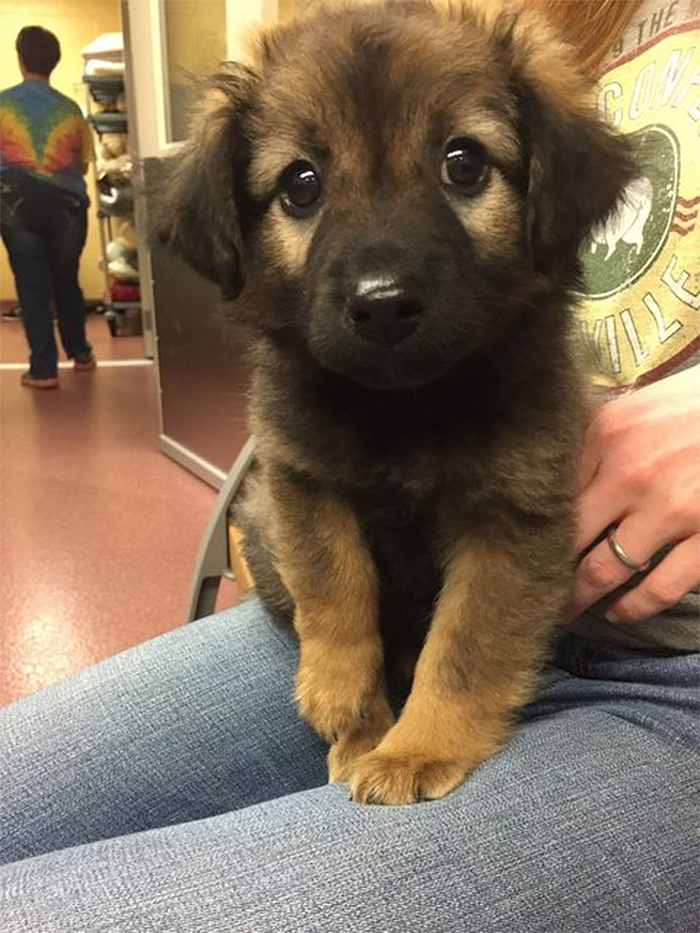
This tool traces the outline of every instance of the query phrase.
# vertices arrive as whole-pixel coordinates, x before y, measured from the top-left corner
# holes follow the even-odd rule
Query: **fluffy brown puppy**
[[[301,713],[330,743],[330,780],[347,779],[357,801],[399,804],[443,796],[504,743],[517,710],[530,696],[555,622],[568,596],[573,568],[573,467],[582,419],[581,384],[571,336],[571,310],[579,280],[578,247],[588,228],[608,213],[634,172],[626,144],[598,121],[570,53],[541,20],[524,13],[493,12],[493,4],[442,8],[419,2],[329,7],[261,34],[252,66],[230,65],[211,78],[188,143],[169,177],[170,240],[195,269],[218,282],[236,320],[248,327],[255,370],[250,419],[260,447],[239,514],[259,595],[278,617],[292,619],[301,646],[296,696]],[[387,699],[387,683],[405,677],[410,691],[396,722]]]

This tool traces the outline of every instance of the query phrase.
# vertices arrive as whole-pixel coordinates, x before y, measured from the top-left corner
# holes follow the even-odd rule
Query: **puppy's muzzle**
[[[416,330],[424,310],[423,302],[416,294],[403,287],[398,279],[388,276],[365,276],[358,279],[355,285],[354,292],[347,305],[347,315],[351,327],[358,335],[367,340],[388,347],[395,346]]]

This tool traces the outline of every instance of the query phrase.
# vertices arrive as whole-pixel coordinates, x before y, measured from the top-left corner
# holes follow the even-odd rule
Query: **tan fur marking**
[[[501,747],[511,729],[511,712],[526,702],[534,690],[535,674],[545,648],[549,614],[556,612],[565,595],[558,591],[550,606],[541,604],[540,591],[527,573],[512,560],[502,548],[480,541],[464,539],[449,565],[431,629],[418,662],[412,691],[399,719],[376,749],[356,761],[350,789],[355,800],[370,803],[403,804],[442,796],[463,781],[467,774]]]
[[[486,110],[471,107],[455,114],[453,136],[467,136],[472,137],[482,142],[489,152],[495,154],[508,164],[514,165],[518,163],[521,153],[519,141],[513,127]]]
[[[265,227],[264,234],[270,254],[276,257],[280,267],[290,274],[298,274],[303,270],[313,234],[321,214],[322,209],[312,218],[299,220],[286,215],[279,204],[274,204],[271,208],[265,221]]]
[[[257,197],[264,197],[273,189],[281,172],[295,160],[309,160],[299,145],[292,139],[282,136],[278,136],[270,138],[266,138],[257,144],[255,153],[251,161],[249,176],[250,191]]]
[[[452,195],[446,190],[445,196],[459,218],[466,232],[470,235],[475,249],[481,258],[488,259],[508,256],[508,252],[516,247],[520,236],[514,195],[501,175],[494,169],[488,186],[483,193],[473,198],[465,198],[459,195]]]
[[[372,711],[382,707],[383,685],[382,677],[383,651],[377,617],[378,595],[376,570],[364,544],[355,515],[340,498],[329,492],[310,489],[284,471],[273,469],[267,471],[273,498],[272,535],[279,573],[296,605],[294,624],[300,640],[300,659],[296,685],[296,697],[301,713],[322,736],[332,741],[345,732],[358,732],[366,726],[376,731],[376,715]]]

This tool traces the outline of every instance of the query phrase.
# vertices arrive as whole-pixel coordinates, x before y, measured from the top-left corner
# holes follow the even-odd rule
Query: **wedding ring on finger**
[[[619,561],[629,569],[636,573],[643,572],[649,568],[650,564],[650,560],[641,563],[629,557],[629,556],[616,538],[616,533],[619,526],[613,525],[610,529],[607,535],[607,541],[613,553]]]

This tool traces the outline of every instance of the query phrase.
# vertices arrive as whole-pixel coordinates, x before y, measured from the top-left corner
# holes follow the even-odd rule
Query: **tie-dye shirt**
[[[25,81],[0,93],[0,170],[19,170],[34,177],[69,190],[88,202],[83,168],[92,154],[92,137],[88,126],[77,104],[45,83],[38,81]]]

